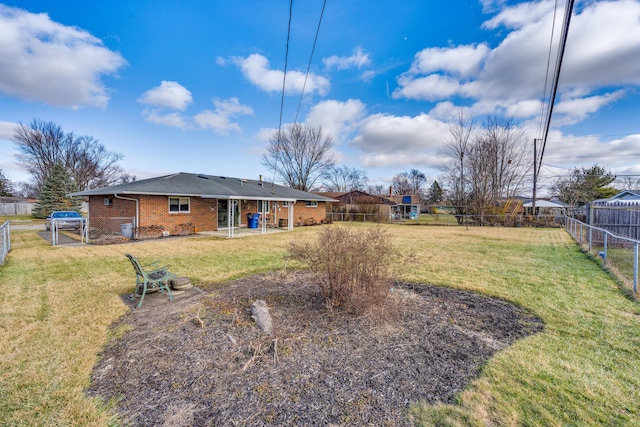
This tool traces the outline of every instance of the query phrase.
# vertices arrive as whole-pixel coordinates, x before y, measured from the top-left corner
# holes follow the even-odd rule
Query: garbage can
[[[256,214],[248,214],[248,228],[258,228],[258,226],[260,215],[259,213],[254,213]]]
[[[131,223],[125,223],[121,224],[121,234],[125,237],[131,239],[133,236],[133,224]]]

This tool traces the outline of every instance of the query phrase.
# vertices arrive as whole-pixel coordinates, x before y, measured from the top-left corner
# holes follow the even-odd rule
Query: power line
[[[281,99],[278,130],[277,137],[281,138],[282,119],[283,115],[286,82],[287,68],[288,62],[289,46],[291,31],[292,14],[293,4],[293,0],[290,0],[289,11],[287,34],[285,52],[285,56],[283,77],[283,81]],[[274,169],[274,173],[272,183],[272,188],[271,190],[273,194],[277,169],[278,155],[275,159]]]
[[[556,0],[555,4],[550,37],[549,44],[549,53],[548,53],[543,90],[542,97],[543,102],[541,104],[540,110],[540,114],[538,126],[538,134],[542,134],[543,122],[543,118],[545,115],[545,106],[547,98],[547,94],[549,74],[553,41],[554,39],[556,18],[557,12],[558,0]]]
[[[553,87],[551,96],[549,102],[549,106],[545,124],[544,133],[542,139],[542,148],[538,164],[538,172],[539,172],[542,162],[547,141],[552,114],[555,101],[557,95],[557,91],[562,63],[571,19],[574,4],[574,0],[567,0],[567,5],[565,11],[564,23],[560,40],[553,81]]]
[[[537,156],[537,139],[534,139],[533,189],[532,194],[533,198],[532,205],[533,210],[535,213],[535,203],[538,177],[539,177],[547,141],[552,114],[557,92],[561,67],[565,49],[574,2],[574,0],[567,0],[567,5],[565,11],[565,17],[557,56],[552,88],[552,93],[549,99],[549,105],[546,119],[545,128],[542,140],[542,147],[538,161]],[[552,32],[555,26],[555,9],[554,12],[554,23]],[[548,75],[548,70],[546,71],[545,81]],[[557,1],[556,6],[557,9]]]
[[[288,23],[286,43],[285,54],[283,81],[281,99],[280,111],[278,131],[279,132],[281,131],[283,112],[285,93],[286,83],[287,67],[288,63],[289,45],[291,32],[292,12],[293,4],[293,0],[290,0],[289,14]]]
[[[307,80],[309,75],[313,57],[316,46],[319,33],[326,5],[326,0],[324,0],[316,32],[312,49],[308,65],[305,76],[304,82],[299,101],[294,121],[294,123],[297,123],[298,116],[303,98],[304,93],[306,86]]]

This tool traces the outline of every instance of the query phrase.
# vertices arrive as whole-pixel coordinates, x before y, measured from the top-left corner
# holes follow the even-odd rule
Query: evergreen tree
[[[434,180],[428,192],[427,197],[429,203],[432,204],[436,204],[442,201],[443,199],[443,190],[439,183],[437,183],[439,182]]]
[[[52,211],[63,210],[70,210],[79,212],[81,207],[81,201],[68,195],[78,189],[73,181],[69,172],[60,161],[53,166],[49,175],[45,180],[42,191],[39,196],[39,201],[35,204],[32,215],[37,218],[44,218],[49,215]]]
[[[557,178],[552,187],[552,191],[556,193],[562,202],[570,206],[581,206],[588,202],[604,198],[608,198],[614,195],[619,191],[610,185],[616,180],[616,176],[605,168],[597,165],[587,168],[574,168],[568,176],[564,176]]]
[[[0,196],[9,197],[13,196],[13,185],[11,181],[7,178],[4,175],[1,169],[0,170]]]

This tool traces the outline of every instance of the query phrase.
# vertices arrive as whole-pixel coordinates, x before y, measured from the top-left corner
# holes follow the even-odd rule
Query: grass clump
[[[401,255],[392,244],[390,235],[386,230],[379,228],[357,229],[338,226],[324,228],[318,232],[317,240],[313,243],[293,241],[288,246],[290,258],[307,265],[316,276],[328,307],[339,307],[355,314],[361,314],[374,307],[382,305],[388,296],[392,275],[401,264]]]

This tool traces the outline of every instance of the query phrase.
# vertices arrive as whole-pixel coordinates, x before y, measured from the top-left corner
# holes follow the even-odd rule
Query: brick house
[[[294,226],[320,223],[326,220],[326,203],[334,200],[322,196],[262,181],[200,174],[178,173],[175,174],[79,192],[71,195],[88,197],[88,216],[91,229],[126,234],[122,224],[128,224],[134,233],[126,237],[140,238],[164,235],[187,234],[200,231],[213,231],[246,227],[278,227],[292,230]]]

